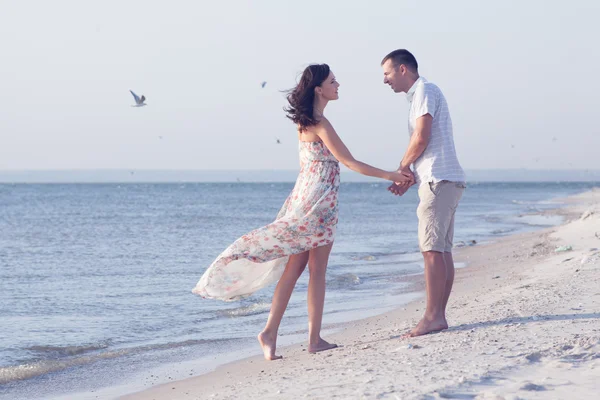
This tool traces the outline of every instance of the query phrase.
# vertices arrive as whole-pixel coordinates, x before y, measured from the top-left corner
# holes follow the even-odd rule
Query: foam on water
[[[361,279],[356,275],[352,273],[345,273],[343,274],[338,274],[334,275],[327,280],[327,287],[331,290],[352,288],[361,283]]]
[[[538,226],[542,227],[551,226],[555,226],[560,224],[564,221],[564,217],[560,215],[523,215],[516,218],[519,223],[532,226]]]
[[[225,342],[228,340],[194,340],[190,339],[179,342],[146,345],[110,350],[105,345],[56,347],[52,346],[34,346],[33,352],[40,353],[41,357],[14,366],[0,367],[0,384],[3,384],[15,381],[29,379],[38,376],[54,372],[66,370],[73,367],[91,364],[103,360],[127,356],[133,354],[154,351],[181,348],[203,344],[212,344],[220,342]]]
[[[238,317],[254,315],[268,313],[270,309],[270,303],[259,302],[261,303],[255,303],[245,306],[228,309],[220,310],[216,313],[221,316],[232,317]]]

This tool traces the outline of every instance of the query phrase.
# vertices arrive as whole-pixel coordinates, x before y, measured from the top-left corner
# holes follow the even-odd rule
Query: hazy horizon
[[[226,183],[239,182],[244,183],[295,182],[298,170],[127,170],[113,169],[115,170],[29,171],[0,171],[0,184],[23,183]],[[519,169],[507,170],[489,169],[487,170],[466,170],[467,178],[469,183],[480,182],[596,182],[600,183],[600,170],[535,170]],[[344,170],[341,175],[341,182],[386,182],[380,179],[363,176],[348,170]]]

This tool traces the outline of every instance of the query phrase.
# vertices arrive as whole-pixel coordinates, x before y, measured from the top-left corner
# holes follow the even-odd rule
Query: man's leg
[[[422,252],[424,258],[425,268],[425,276],[427,300],[426,310],[424,316],[414,329],[409,334],[409,336],[419,336],[448,328],[444,314],[444,305],[447,282],[447,269],[443,252],[431,251]]]
[[[446,310],[451,291],[452,290],[455,272],[454,264],[452,254],[454,231],[455,210],[453,211],[446,239],[445,252],[443,253],[446,266],[446,284],[444,300],[443,305],[444,315],[444,319],[446,316]],[[458,199],[456,204],[458,206]]]
[[[414,329],[410,332],[408,336],[418,336],[440,330],[447,329],[448,325],[445,317],[445,310],[454,279],[454,264],[450,253],[452,246],[454,213],[457,204],[454,183],[444,181],[437,184],[423,184],[419,189],[420,204],[417,210],[419,221],[419,245],[424,258],[427,305],[425,313],[422,319]],[[445,256],[447,251],[451,256]]]
[[[443,316],[446,321],[446,310],[449,298],[452,290],[455,272],[452,254],[451,252],[444,252],[443,255],[445,263],[446,269],[446,281],[444,298],[443,303]]]
[[[452,290],[455,274],[455,268],[452,254],[454,234],[455,216],[456,210],[466,186],[464,183],[456,183],[454,189],[454,205],[446,239],[444,256],[446,267],[446,286],[443,307],[444,313],[444,317],[446,320],[446,311],[449,298]]]

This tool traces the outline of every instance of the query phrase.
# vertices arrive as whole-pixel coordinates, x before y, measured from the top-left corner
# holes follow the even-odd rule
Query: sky
[[[408,143],[407,104],[404,93],[396,94],[384,84],[380,60],[397,47],[411,50],[419,62],[421,75],[440,86],[450,106],[459,160],[465,169],[600,169],[600,130],[596,119],[600,89],[600,52],[598,48],[600,3],[592,0],[416,1],[204,1],[106,0],[101,2],[25,0],[1,2],[0,31],[2,58],[0,65],[0,171],[29,170],[145,169],[160,170],[286,170],[298,168],[296,129],[281,110],[286,104],[283,90],[293,87],[301,71],[310,63],[329,63],[340,84],[340,99],[329,104],[325,113],[356,159],[387,169],[396,169]],[[147,97],[147,107],[135,108],[129,89]]]

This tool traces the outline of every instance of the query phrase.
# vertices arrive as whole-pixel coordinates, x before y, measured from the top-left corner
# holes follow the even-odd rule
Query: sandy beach
[[[455,253],[455,261],[467,263],[467,267],[458,270],[448,315],[450,329],[441,333],[407,339],[400,338],[421,318],[424,306],[423,298],[388,313],[349,324],[341,331],[324,338],[340,345],[338,349],[313,355],[307,353],[305,343],[279,349],[282,360],[268,362],[263,359],[257,343],[256,356],[221,366],[211,373],[157,386],[120,398],[124,400],[205,399],[436,399],[596,399],[600,390],[600,189],[566,199],[567,205],[548,213],[564,215],[565,221],[561,226],[505,237],[493,243],[460,248]],[[403,277],[413,283],[415,292],[422,290],[423,276]]]

